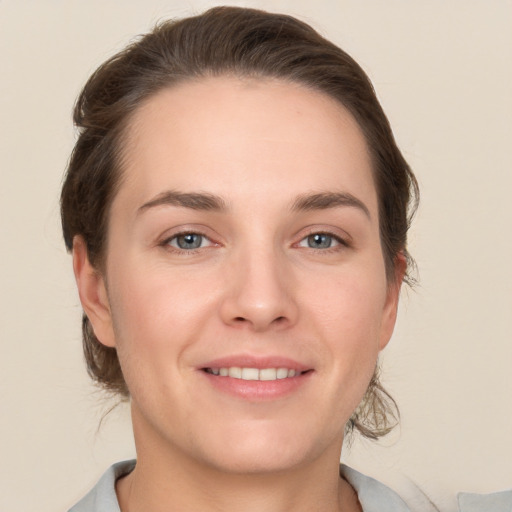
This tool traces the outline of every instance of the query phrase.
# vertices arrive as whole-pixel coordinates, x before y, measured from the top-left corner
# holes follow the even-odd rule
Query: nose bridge
[[[253,245],[249,244],[240,247],[233,259],[231,267],[227,269],[227,291],[223,306],[223,314],[225,322],[248,325],[253,329],[259,331],[276,326],[290,325],[296,321],[297,313],[293,293],[293,279],[291,271],[287,263],[286,255],[267,239],[265,243]]]

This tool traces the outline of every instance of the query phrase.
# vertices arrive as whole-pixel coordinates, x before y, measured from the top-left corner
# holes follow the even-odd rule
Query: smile
[[[227,377],[249,381],[272,381],[300,376],[303,372],[294,369],[284,368],[260,368],[262,369],[247,367],[222,367],[220,368],[204,368],[205,372],[216,376]]]

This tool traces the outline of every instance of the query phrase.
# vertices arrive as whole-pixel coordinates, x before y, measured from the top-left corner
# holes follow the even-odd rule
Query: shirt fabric
[[[407,504],[390,488],[370,477],[364,475],[344,465],[340,465],[340,473],[352,486],[355,490],[364,512],[412,512]],[[115,484],[116,480],[130,473],[135,467],[136,460],[128,460],[112,465],[103,475],[93,489],[67,512],[121,512],[115,490]],[[458,494],[459,512],[512,512],[512,488],[511,490],[490,494],[482,495],[470,493],[462,493]]]

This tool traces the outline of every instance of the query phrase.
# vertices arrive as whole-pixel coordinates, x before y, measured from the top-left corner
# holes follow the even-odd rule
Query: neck
[[[185,471],[171,470],[165,478],[158,479],[148,478],[149,473],[154,474],[154,467],[150,473],[139,459],[136,469],[129,475],[118,482],[117,489],[121,512],[138,512],[146,510],[157,512],[176,510],[183,512],[201,511],[206,512],[220,511],[227,512],[259,512],[263,510],[270,512],[308,512],[315,510],[326,512],[358,512],[362,510],[352,487],[341,478],[322,480],[310,472],[305,476],[301,470],[294,471],[294,475],[213,475],[210,479],[204,474],[194,474],[194,482],[184,477]]]
[[[135,427],[135,438],[138,456],[136,467],[132,473],[118,481],[116,488],[120,506],[122,512],[140,512],[144,511],[161,512],[172,510],[183,512],[238,512],[242,510],[246,512],[309,512],[313,510],[325,512],[350,512],[361,511],[357,497],[351,486],[339,476],[339,457],[341,450],[341,441],[318,457],[290,468],[268,472],[264,471],[245,472],[227,471],[222,468],[196,460],[176,447],[155,439],[148,439],[147,433],[139,437]]]

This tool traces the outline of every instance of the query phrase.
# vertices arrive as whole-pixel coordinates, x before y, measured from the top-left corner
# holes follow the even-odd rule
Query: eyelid
[[[164,233],[156,244],[166,249],[182,253],[193,254],[194,252],[213,247],[217,247],[223,245],[215,237],[210,234],[210,230],[202,226],[197,226],[192,225],[188,226],[179,226]],[[294,237],[296,242],[292,243],[292,247],[303,247],[314,251],[327,252],[330,250],[339,250],[342,248],[349,248],[353,246],[352,238],[348,233],[340,228],[329,226],[315,225],[304,228]],[[181,236],[189,234],[199,235],[208,241],[208,245],[192,249],[183,249],[169,243]],[[317,249],[310,247],[305,247],[300,245],[305,239],[316,234],[322,234],[333,238],[336,243],[334,246],[322,249]]]
[[[353,243],[352,238],[347,232],[339,228],[329,227],[319,225],[321,226],[308,226],[305,230],[301,230],[297,236],[300,239],[293,245],[298,246],[298,244],[310,236],[317,234],[321,234],[326,235],[331,237],[338,242],[340,246],[345,247],[352,247]],[[324,252],[332,248],[327,249],[317,249]],[[310,249],[317,250],[312,248]]]
[[[322,251],[324,252],[330,250],[335,249],[340,246],[346,246],[343,240],[339,239],[338,237],[328,233],[313,233],[315,234],[308,235],[300,240],[297,245],[299,247],[303,247],[308,249]],[[331,244],[327,247],[311,247],[309,244],[310,237],[317,235],[322,235],[331,239]]]
[[[208,234],[209,230],[198,226],[180,226],[166,232],[159,239],[157,245],[167,250],[182,254],[193,254],[194,252],[221,245],[215,240],[212,235]],[[209,245],[193,249],[183,249],[174,245],[171,245],[171,241],[176,239],[181,236],[188,235],[198,235],[209,241]]]
[[[191,252],[191,251],[201,249],[215,245],[207,236],[201,233],[191,232],[186,232],[184,233],[178,233],[172,236],[167,239],[166,244],[180,251]],[[172,244],[173,241],[177,241],[181,237],[189,235],[195,235],[201,237],[201,242],[206,241],[210,242],[205,247],[202,243],[200,247],[190,249],[186,249],[182,248],[177,245]]]

